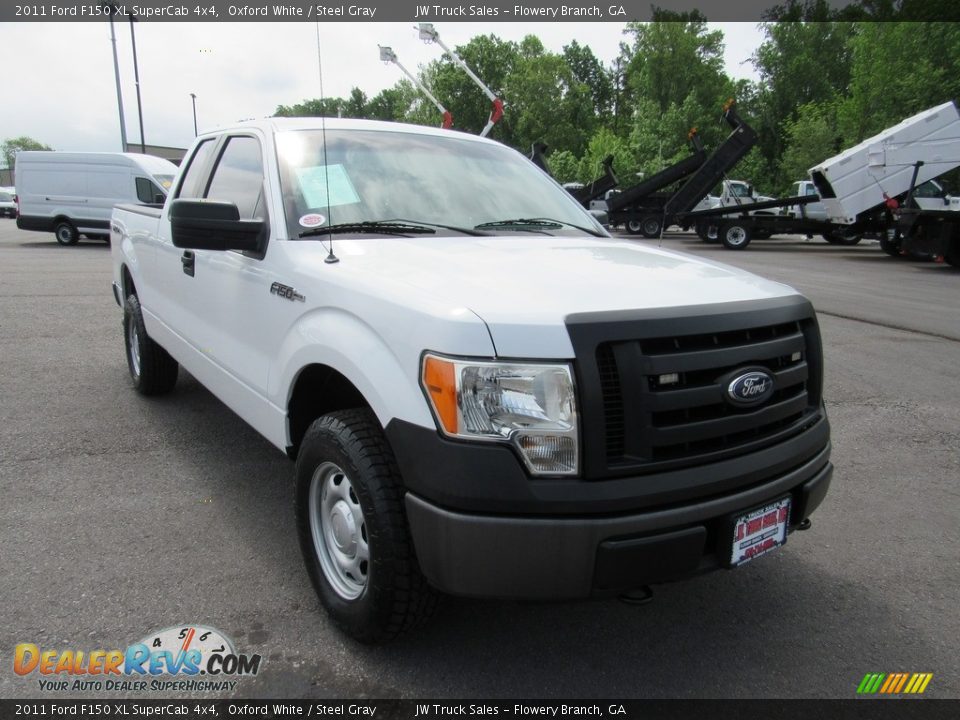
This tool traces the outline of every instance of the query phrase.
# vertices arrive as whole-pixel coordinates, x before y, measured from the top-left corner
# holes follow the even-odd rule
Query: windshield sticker
[[[296,168],[296,172],[302,192],[308,206],[313,208],[328,207],[358,203],[360,199],[353,185],[342,164]]]
[[[309,228],[322,225],[326,219],[324,215],[316,213],[312,213],[304,215],[299,218],[299,224],[303,227]]]

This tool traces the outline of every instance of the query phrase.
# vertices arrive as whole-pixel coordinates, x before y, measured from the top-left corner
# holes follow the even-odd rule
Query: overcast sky
[[[137,23],[136,36],[146,143],[187,148],[194,135],[190,93],[197,94],[197,114],[200,131],[225,123],[272,115],[279,104],[291,104],[319,96],[315,23],[170,23]],[[116,151],[121,149],[115,82],[108,23],[0,23],[0,67],[4,68],[0,106],[0,140],[26,134],[59,150]],[[421,43],[412,23],[329,23],[319,26],[326,96],[345,96],[353,85],[372,95],[403,77],[398,68],[379,62],[377,44],[392,45],[402,63],[412,71],[441,55],[440,47]],[[492,32],[504,39],[517,40],[530,33],[539,36],[548,50],[558,51],[573,39],[588,46],[607,64],[617,56],[623,23],[437,23],[441,39],[451,47],[464,44],[474,35]],[[756,78],[751,64],[746,62],[763,38],[755,23],[710,23],[726,33],[726,72],[736,78]],[[117,21],[116,32],[128,141],[139,142],[138,121],[129,23]]]

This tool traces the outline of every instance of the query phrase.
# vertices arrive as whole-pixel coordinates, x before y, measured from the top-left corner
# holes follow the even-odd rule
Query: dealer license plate
[[[738,566],[769,552],[785,544],[790,513],[790,496],[737,517],[734,524],[731,566]]]

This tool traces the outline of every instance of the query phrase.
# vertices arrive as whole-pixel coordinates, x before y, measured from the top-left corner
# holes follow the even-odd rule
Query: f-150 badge
[[[305,296],[298,293],[291,287],[277,282],[273,282],[270,288],[270,293],[287,299],[293,301],[305,301]]]

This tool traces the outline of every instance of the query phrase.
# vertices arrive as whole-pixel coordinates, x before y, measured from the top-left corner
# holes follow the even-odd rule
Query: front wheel
[[[393,454],[374,415],[369,410],[356,409],[333,412],[314,421],[303,438],[296,465],[296,519],[301,548],[307,570],[318,597],[335,624],[358,641],[369,643],[385,642],[423,623],[432,613],[438,597],[420,571],[407,524],[404,508],[402,481]]]
[[[726,248],[733,250],[742,250],[748,246],[752,238],[750,225],[736,221],[726,223],[721,226],[719,233],[721,241]]]

